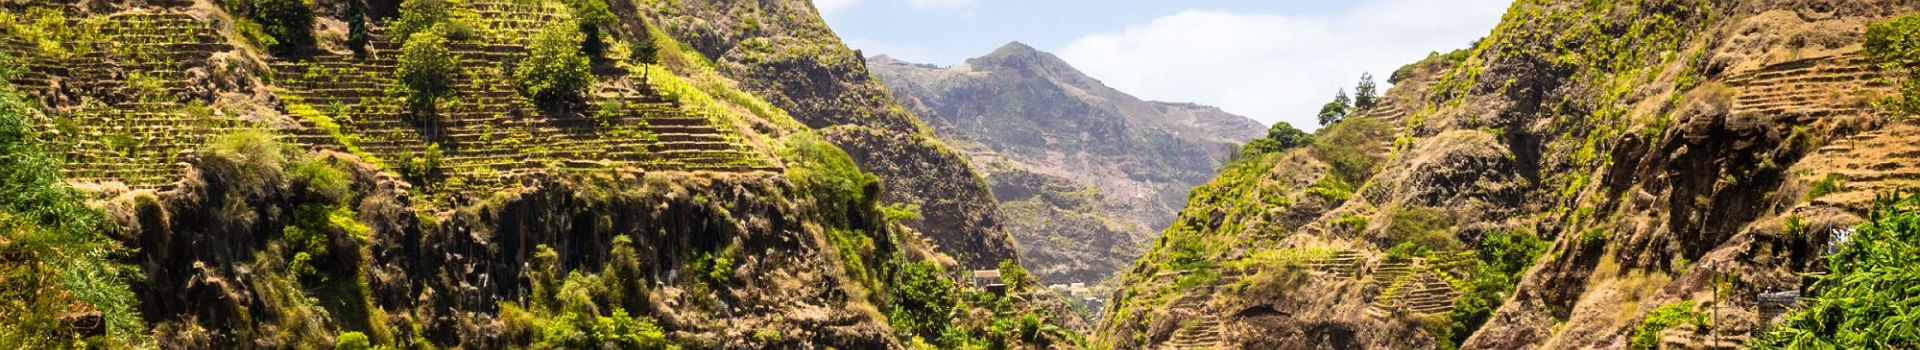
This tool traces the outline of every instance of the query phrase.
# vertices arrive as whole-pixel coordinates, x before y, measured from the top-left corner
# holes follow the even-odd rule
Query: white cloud
[[[957,8],[968,7],[976,3],[976,0],[907,0],[908,4],[916,8]]]
[[[1146,99],[1210,104],[1265,122],[1285,121],[1302,128],[1316,127],[1315,112],[1341,87],[1351,88],[1362,72],[1371,72],[1382,85],[1394,69],[1422,58],[1432,51],[1445,51],[1463,47],[1470,41],[1488,34],[1508,6],[1507,0],[1369,0],[1345,12],[1319,16],[1264,15],[1192,10],[1159,18],[1118,31],[1081,37],[1058,51],[1059,56],[1082,70],[1116,88]]]
[[[818,11],[823,14],[826,14],[850,7],[864,0],[812,0],[813,3]]]

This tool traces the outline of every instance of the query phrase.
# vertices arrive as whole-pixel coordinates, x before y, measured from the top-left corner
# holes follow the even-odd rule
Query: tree
[[[444,0],[405,0],[399,7],[400,16],[391,27],[391,33],[393,37],[402,40],[403,44],[412,39],[414,34],[431,30],[442,21],[450,16],[450,9]]]
[[[569,5],[573,10],[574,17],[577,22],[579,32],[583,34],[584,38],[580,47],[589,57],[599,57],[604,53],[606,45],[601,38],[602,28],[615,24],[618,19],[610,10],[605,0],[571,0]]]
[[[1332,124],[1338,122],[1349,113],[1350,99],[1342,88],[1333,100],[1324,105],[1318,116],[1319,123],[1323,126]]]
[[[1898,71],[1904,74],[1899,83],[1900,96],[1887,98],[1881,104],[1900,113],[1909,115],[1920,113],[1920,14],[1903,16],[1887,22],[1872,24],[1867,29],[1864,45],[1865,53],[1885,69]]]
[[[446,39],[434,31],[422,31],[411,34],[402,46],[397,69],[401,84],[408,91],[408,103],[415,113],[429,115],[434,114],[436,101],[450,92],[452,75],[456,72],[459,66],[457,59],[448,48]]]
[[[532,41],[528,58],[515,69],[515,77],[523,95],[546,107],[556,107],[572,101],[578,101],[594,82],[588,57],[584,55],[580,45],[583,35],[577,26],[565,25],[553,25],[539,32]]]
[[[348,0],[343,14],[348,26],[348,46],[358,55],[364,55],[370,39],[370,34],[366,22],[366,6],[364,0]]]
[[[1276,122],[1269,130],[1266,138],[1258,139],[1249,142],[1245,149],[1246,153],[1255,154],[1277,152],[1309,145],[1313,143],[1313,136],[1292,126],[1285,122]]]
[[[262,25],[264,30],[276,43],[272,49],[284,52],[312,46],[314,42],[312,31],[314,24],[314,14],[307,0],[260,0],[251,11],[251,18]]]
[[[1354,109],[1358,111],[1364,111],[1369,110],[1377,105],[1378,99],[1376,85],[1370,73],[1363,73],[1356,87],[1353,104]]]

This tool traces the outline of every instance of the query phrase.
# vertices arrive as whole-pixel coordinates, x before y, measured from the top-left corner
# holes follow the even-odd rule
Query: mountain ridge
[[[1265,133],[1263,124],[1207,106],[1146,101],[1107,86],[1053,55],[1016,41],[952,67],[910,63],[879,54],[867,62],[891,90],[944,138],[955,142],[986,170],[1022,244],[1023,256],[1037,259],[1034,272],[1050,283],[1094,283],[1105,279],[1151,230],[1164,225],[1188,185],[1205,178],[1227,153],[1241,143]],[[1094,242],[1083,246],[1068,242]],[[1123,233],[1123,238],[1103,237]]]

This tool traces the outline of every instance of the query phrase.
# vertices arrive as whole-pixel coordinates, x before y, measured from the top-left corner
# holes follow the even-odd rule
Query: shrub
[[[1910,115],[1920,113],[1920,14],[1909,14],[1886,22],[1872,24],[1867,28],[1864,45],[1866,54],[1887,69],[1899,70],[1907,76],[1901,80],[1899,90],[1901,96],[1885,100],[1881,104],[1901,113]]]
[[[372,349],[371,341],[365,333],[351,331],[340,334],[336,339],[334,345],[334,350],[365,350]]]
[[[1351,186],[1334,175],[1323,176],[1314,183],[1306,192],[1311,195],[1321,198],[1326,202],[1335,204],[1344,202],[1350,198],[1353,190]]]
[[[1806,199],[1810,201],[1823,197],[1829,194],[1837,193],[1847,191],[1847,186],[1843,177],[1838,174],[1829,174],[1824,177],[1813,184],[1807,195]]]
[[[312,46],[314,42],[312,30],[314,23],[314,15],[309,0],[258,0],[251,12],[252,19],[262,25],[265,34],[274,39],[274,49],[280,51],[290,51]]]
[[[515,78],[523,95],[546,107],[556,107],[581,100],[588,88],[592,86],[595,80],[588,57],[582,54],[580,47],[582,35],[577,27],[565,25],[553,25],[539,32],[532,40],[528,58],[519,64],[515,72]]]
[[[1629,345],[1631,349],[1639,350],[1644,349],[1655,349],[1657,345],[1659,332],[1684,323],[1691,323],[1699,327],[1705,327],[1707,322],[1701,313],[1694,310],[1694,303],[1690,301],[1684,301],[1664,305],[1649,312],[1645,319],[1634,329]]]
[[[403,166],[404,175],[415,181],[423,182],[431,178],[436,175],[442,164],[444,153],[437,142],[429,145],[426,151],[415,155],[407,159]]]
[[[999,271],[1001,275],[1002,282],[1009,291],[1018,291],[1026,289],[1031,278],[1027,271],[1022,267],[1011,260],[1002,260],[999,264]]]
[[[402,47],[397,69],[401,85],[407,92],[407,102],[415,113],[430,115],[436,113],[435,108],[438,99],[450,93],[452,77],[459,69],[457,58],[448,48],[446,39],[438,33],[428,31],[411,34]]]

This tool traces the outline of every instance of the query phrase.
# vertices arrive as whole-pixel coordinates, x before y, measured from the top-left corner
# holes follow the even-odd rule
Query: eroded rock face
[[[332,160],[352,167],[358,218],[369,229],[366,242],[330,241],[333,250],[368,250],[367,262],[355,254],[329,254],[316,264],[324,278],[365,277],[364,297],[386,317],[374,325],[404,331],[403,337],[444,345],[490,348],[528,343],[501,327],[513,327],[500,315],[502,302],[529,306],[531,296],[558,273],[602,273],[623,300],[605,300],[603,305],[654,318],[677,342],[721,348],[749,348],[778,344],[753,344],[745,334],[760,329],[781,330],[783,345],[797,347],[894,348],[899,346],[877,314],[863,313],[836,269],[821,269],[838,265],[807,226],[809,209],[783,196],[794,189],[778,176],[679,177],[660,175],[622,181],[554,179],[424,223],[397,179],[338,155]],[[136,286],[144,313],[161,329],[190,331],[161,336],[162,344],[217,346],[283,346],[294,340],[276,333],[367,323],[369,310],[353,305],[321,305],[328,314],[287,315],[290,284],[315,281],[282,276],[280,258],[294,214],[312,193],[278,173],[250,173],[216,156],[201,165],[195,178],[176,190],[134,198],[127,216],[148,279]],[[724,282],[713,282],[695,268],[696,257],[735,248],[744,256]],[[624,266],[624,271],[602,271],[602,266]],[[546,247],[554,256],[539,256]]]

